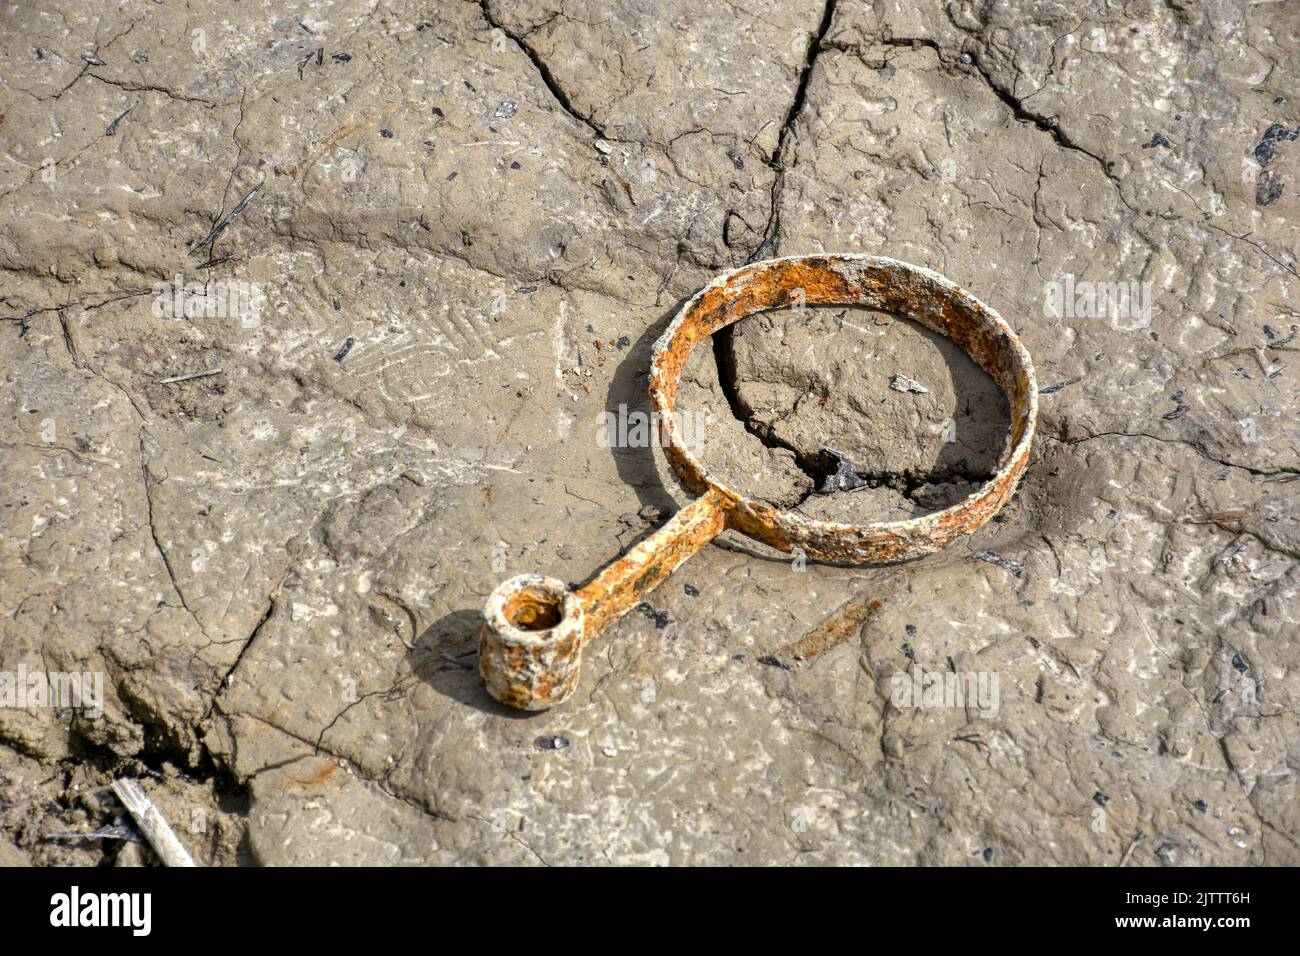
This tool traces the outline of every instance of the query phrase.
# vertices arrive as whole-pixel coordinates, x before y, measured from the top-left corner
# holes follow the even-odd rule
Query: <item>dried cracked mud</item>
[[[138,776],[202,864],[772,863],[1185,865],[1298,863],[1300,456],[1295,355],[1300,313],[1300,94],[1293,71],[1300,19],[1288,4],[1152,2],[683,2],[197,3],[7,5],[0,25],[0,670],[102,673],[103,715],[62,707],[0,706],[0,863],[151,863],[105,787],[116,775]],[[1040,429],[1022,489],[992,524],[930,559],[885,569],[805,565],[730,536],[696,556],[589,651],[578,694],[550,712],[524,717],[488,699],[475,668],[478,614],[490,589],[515,572],[584,581],[686,500],[655,450],[599,442],[600,413],[645,410],[649,348],[682,302],[719,272],[758,258],[827,251],[882,254],[939,270],[999,311],[1024,339],[1040,378]],[[682,406],[698,412],[708,467],[769,502],[847,521],[914,514],[962,497],[999,452],[1006,405],[963,357],[899,317],[820,307],[755,316],[692,358]],[[912,706],[897,689],[941,673],[995,675],[998,706]],[[829,447],[850,460],[863,488],[820,496]],[[1136,283],[1148,295],[1093,309],[1087,283]]]

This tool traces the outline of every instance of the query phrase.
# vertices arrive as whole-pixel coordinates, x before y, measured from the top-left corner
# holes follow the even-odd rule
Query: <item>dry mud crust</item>
[[[108,822],[69,801],[47,822],[44,802],[93,752],[105,776],[139,765],[182,777],[177,825],[213,775],[249,802],[228,811],[256,863],[612,863],[1296,864],[1298,447],[1295,364],[1300,93],[1285,66],[1300,28],[1285,4],[871,4],[527,3],[385,4],[346,0],[329,4],[19,5],[0,17],[0,666],[103,672],[105,715],[0,708],[7,822],[1,855],[86,863],[110,859],[101,845],[55,850],[43,834]],[[1039,440],[1021,491],[996,522],[930,560],[887,570],[795,566],[719,547],[697,555],[587,655],[581,690],[566,706],[523,721],[487,701],[474,661],[479,608],[498,581],[529,570],[581,582],[676,505],[651,449],[601,447],[598,414],[645,408],[649,348],[679,303],[719,272],[761,256],[831,251],[878,253],[936,269],[998,310],[1025,340],[1042,384]],[[806,494],[809,475],[737,418],[716,364],[694,373],[715,415],[706,435],[781,502]],[[999,676],[998,711],[895,704],[895,677],[948,671]],[[854,637],[790,669],[765,663],[851,600],[885,602]],[[265,295],[257,315],[168,315],[154,289],[180,275],[214,296],[255,288]],[[1052,295],[1065,280],[1149,283],[1149,310],[1114,316]],[[858,434],[866,469],[918,470],[935,460],[883,427]],[[899,393],[918,425],[951,410],[938,364],[900,371],[932,391]],[[752,342],[753,387],[766,383],[777,349]],[[837,379],[827,407],[866,385],[866,373]],[[798,415],[791,443],[825,440]],[[900,510],[922,503],[910,478],[898,493]]]
[[[741,413],[767,442],[790,448],[801,458],[812,459],[828,446],[848,456],[861,471],[918,475],[933,472],[992,475],[1009,429],[1006,402],[997,385],[951,342],[909,321],[867,309],[821,307],[804,313],[785,311],[740,324],[731,338],[731,369]]]

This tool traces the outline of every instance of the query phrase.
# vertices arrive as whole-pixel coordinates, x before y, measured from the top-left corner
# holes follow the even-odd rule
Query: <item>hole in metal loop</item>
[[[544,631],[555,627],[563,618],[562,598],[537,588],[525,588],[514,595],[507,601],[504,610],[506,619],[513,626],[524,631]]]

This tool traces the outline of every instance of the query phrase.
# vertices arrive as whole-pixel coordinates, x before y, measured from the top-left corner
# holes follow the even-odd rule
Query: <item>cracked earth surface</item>
[[[0,666],[104,673],[105,714],[0,707],[0,863],[147,863],[138,844],[49,838],[113,821],[108,779],[138,773],[203,863],[464,863],[1297,864],[1299,451],[1295,409],[1300,91],[1286,65],[1300,45],[1300,19],[1286,4],[1223,2],[685,2],[195,3],[6,5],[0,25]],[[993,523],[931,559],[894,568],[801,567],[730,535],[694,558],[587,653],[582,686],[565,706],[524,718],[485,697],[475,664],[481,602],[508,575],[532,570],[582,582],[685,500],[655,451],[598,443],[597,415],[645,408],[649,349],[679,304],[718,272],[760,257],[822,251],[883,254],[938,270],[996,308],[1023,337],[1041,384],[1039,435],[1021,491]],[[756,315],[691,360],[681,401],[705,417],[703,460],[743,491],[839,521],[911,514],[961,497],[1000,448],[999,399],[943,342],[863,309]],[[1044,308],[1047,286],[1065,278],[1151,283],[1149,324]],[[997,711],[899,706],[895,676],[948,671],[999,675]],[[156,284],[250,282],[265,295],[258,317],[159,317]],[[809,464],[827,445],[846,454],[872,487],[817,496]],[[817,657],[786,653],[834,613],[853,627]],[[899,373],[927,391],[890,389]]]

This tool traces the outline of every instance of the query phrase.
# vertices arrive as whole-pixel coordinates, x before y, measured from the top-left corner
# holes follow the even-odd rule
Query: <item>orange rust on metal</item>
[[[687,303],[654,347],[650,376],[650,399],[660,423],[665,454],[682,484],[698,499],[577,592],[541,575],[519,576],[499,586],[488,599],[480,643],[480,670],[490,694],[509,705],[540,710],[564,700],[578,684],[582,648],[724,529],[733,529],[786,552],[799,549],[814,559],[855,564],[881,564],[920,557],[935,552],[959,536],[972,534],[992,517],[1013,494],[1029,458],[1037,414],[1037,386],[1029,356],[1007,323],[966,291],[928,269],[886,258],[845,254],[770,259],[722,274]],[[994,477],[962,501],[944,510],[903,521],[879,522],[855,526],[815,520],[753,501],[709,478],[677,434],[674,410],[679,380],[690,350],[720,329],[752,313],[796,304],[867,306],[906,316],[953,341],[993,378],[1009,399],[1012,426]],[[525,591],[530,610],[523,618],[510,616]]]
[[[777,658],[804,661],[817,657],[842,643],[861,631],[869,619],[884,606],[879,599],[867,599],[857,598],[848,602],[797,641],[778,654]]]
[[[641,542],[577,593],[585,614],[584,640],[588,640],[642,601],[644,595],[661,583],[682,563],[714,539],[723,529],[732,502],[715,489],[710,489],[700,498],[681,510],[667,523]]]
[[[561,616],[559,608],[545,594],[534,589],[525,588],[511,596],[505,607],[506,618],[517,628],[532,631],[546,630],[559,623]]]

